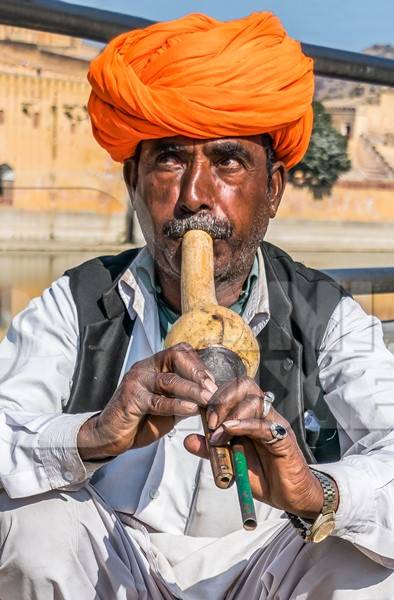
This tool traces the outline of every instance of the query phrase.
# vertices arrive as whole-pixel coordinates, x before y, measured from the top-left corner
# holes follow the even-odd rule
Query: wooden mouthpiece
[[[181,288],[182,304],[182,315],[173,326],[165,340],[165,348],[180,342],[186,342],[192,345],[201,355],[205,364],[213,374],[217,385],[246,374],[253,378],[257,370],[259,362],[259,346],[250,328],[239,315],[227,308],[218,305],[215,291],[214,274],[213,240],[209,234],[198,229],[186,232],[182,242]],[[252,530],[256,525],[256,521],[246,462],[241,440],[234,440],[233,448],[237,452],[231,452],[231,446],[213,446],[209,444],[210,432],[206,422],[205,411],[201,411],[202,420],[214,478],[216,485],[221,488],[228,488],[234,482],[234,468],[244,527]]]

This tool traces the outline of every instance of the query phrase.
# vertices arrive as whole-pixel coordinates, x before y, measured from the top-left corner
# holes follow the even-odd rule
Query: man
[[[311,132],[312,65],[271,14],[261,13],[223,24],[199,14],[118,36],[92,64],[89,76],[93,89],[89,105],[95,137],[124,167],[125,180],[148,245],[143,250],[95,260],[69,271],[15,319],[1,348],[1,440],[0,597],[4,599],[182,598],[189,599],[390,598],[394,595],[393,496],[392,371],[394,360],[383,344],[381,326],[326,276],[293,262],[284,252],[262,241],[269,222],[279,208],[288,169],[303,157]],[[180,264],[183,232],[198,226],[214,237],[215,284],[218,301],[243,315],[260,343],[262,359],[256,380],[244,377],[219,388],[195,351],[185,343],[163,351],[163,339],[180,311]],[[199,417],[199,407],[207,407],[213,443],[222,444],[235,435],[244,437],[259,525],[254,532],[242,530],[235,488],[224,491],[214,487]]]

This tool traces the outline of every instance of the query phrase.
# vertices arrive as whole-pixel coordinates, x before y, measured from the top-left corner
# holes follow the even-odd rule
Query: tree
[[[299,187],[305,187],[311,190],[315,198],[321,198],[324,194],[329,193],[333,185],[341,174],[349,170],[351,166],[351,163],[347,156],[346,151],[347,139],[336,131],[331,123],[331,116],[327,113],[322,104],[318,102],[313,102],[314,114],[314,122],[311,140],[308,150],[303,160],[290,171],[290,181],[295,185]]]

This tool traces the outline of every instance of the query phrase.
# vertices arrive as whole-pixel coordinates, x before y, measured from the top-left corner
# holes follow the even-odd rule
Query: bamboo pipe
[[[204,362],[213,374],[218,385],[245,374],[254,377],[259,363],[259,349],[258,344],[250,328],[239,315],[227,308],[218,305],[215,292],[214,275],[213,241],[210,235],[200,230],[191,230],[184,235],[182,243],[181,285],[182,315],[173,326],[165,340],[165,348],[180,342],[188,342],[199,352]],[[233,439],[231,445],[218,447],[209,445],[210,432],[205,417],[205,411],[201,411],[201,415],[215,483],[219,488],[227,488],[233,483],[235,475],[243,522],[245,529],[255,529],[256,520],[245,455],[241,440]]]

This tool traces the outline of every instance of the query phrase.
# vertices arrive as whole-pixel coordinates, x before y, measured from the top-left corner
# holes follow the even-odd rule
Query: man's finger
[[[189,452],[207,460],[209,456],[206,444],[206,440],[204,436],[196,434],[190,434],[184,438],[184,446]]]
[[[205,407],[212,396],[212,392],[202,387],[198,384],[190,380],[184,379],[175,373],[169,372],[157,373],[153,381],[152,381],[146,386],[155,394],[170,396],[195,402],[199,406]]]
[[[263,392],[251,378],[247,377],[241,377],[233,380],[221,386],[211,399],[207,411],[207,416],[208,426],[213,429],[219,426],[236,407],[248,397],[250,397],[252,404],[260,402],[259,398],[263,399]],[[256,406],[250,415],[255,414]]]
[[[293,437],[290,430],[284,427],[287,435],[282,439],[279,439],[273,443],[271,443],[275,438],[270,428],[273,423],[274,422],[260,419],[247,419],[243,420],[238,420],[224,421],[222,424],[223,429],[232,436],[244,436],[256,441],[273,454],[281,453],[293,445]]]
[[[245,399],[241,401],[228,411],[224,418],[222,415],[222,420],[244,420],[252,418],[257,418],[261,416],[263,408],[263,401],[261,397],[253,395],[248,395]],[[221,445],[226,444],[229,440],[228,432],[224,430],[223,426],[219,426],[212,434],[210,438],[210,443],[214,445]]]
[[[207,369],[199,355],[191,345],[186,343],[179,343],[161,353],[163,359],[163,363],[159,369],[161,371],[167,371],[175,373],[184,379],[191,381],[214,393],[217,388],[213,376]]]
[[[146,413],[149,414],[159,416],[173,416],[186,417],[200,414],[198,405],[197,403],[180,398],[167,397],[163,395],[153,394],[150,397]]]
[[[133,443],[133,448],[145,446],[153,442],[151,440],[156,440],[162,437],[173,429],[174,425],[174,416],[155,416],[147,415],[137,433]]]

